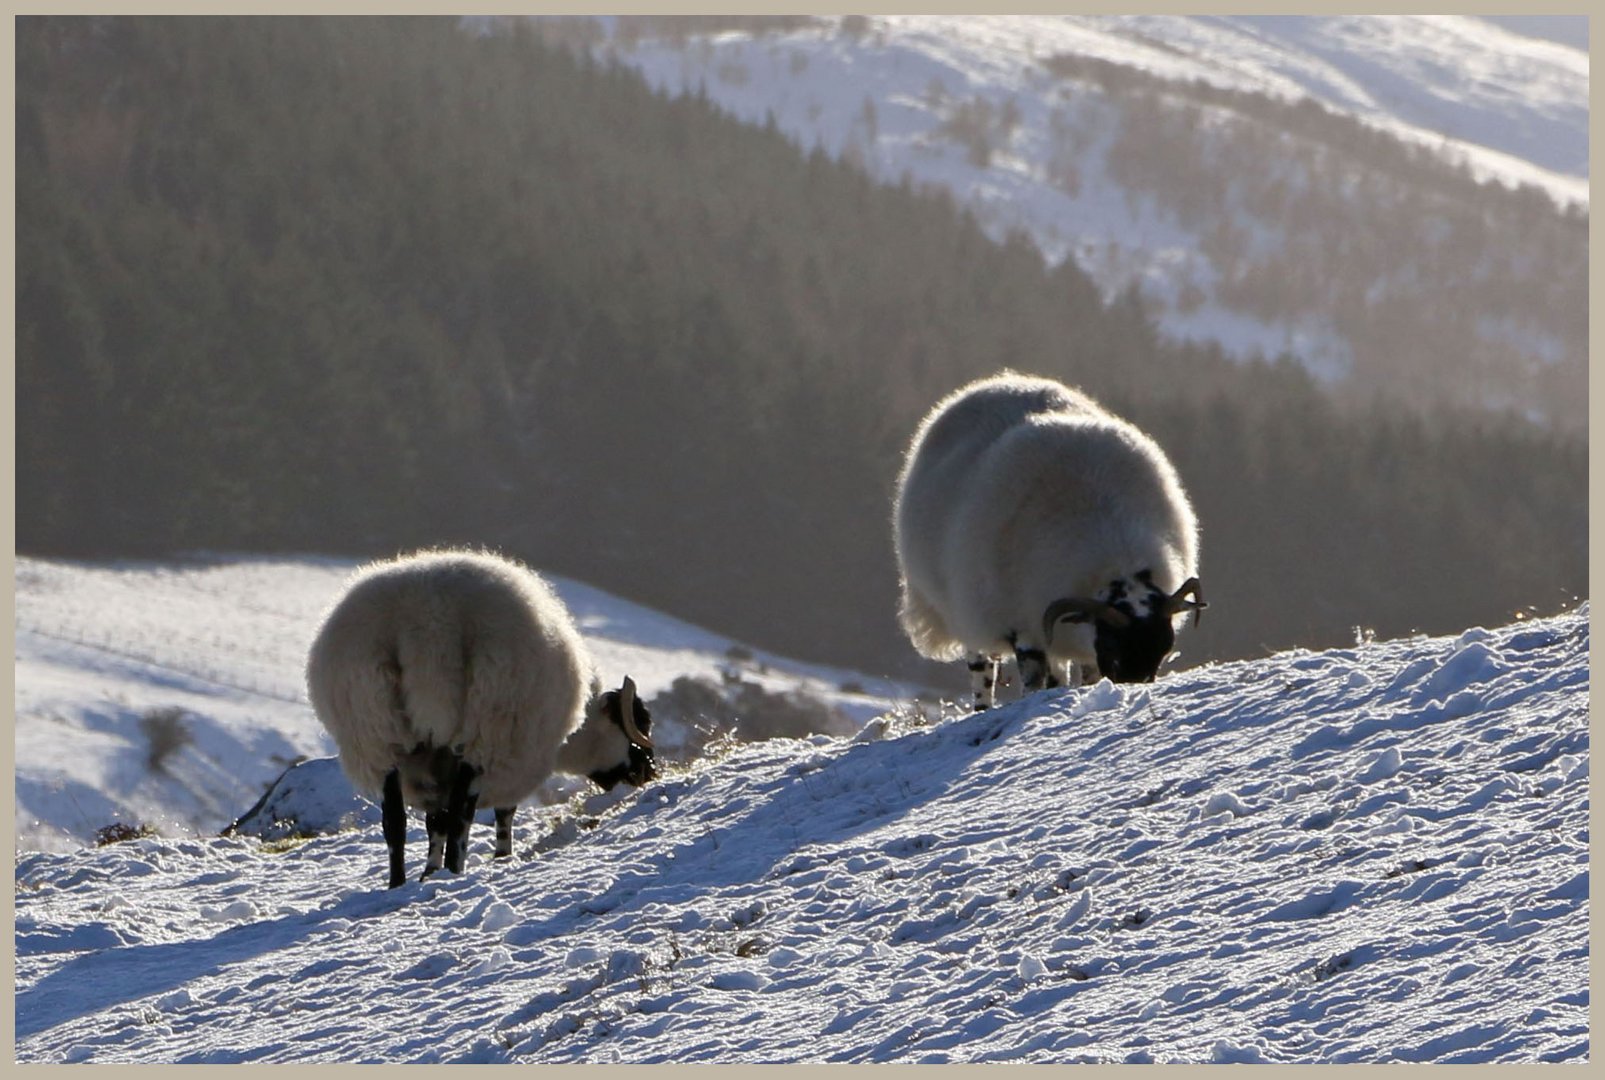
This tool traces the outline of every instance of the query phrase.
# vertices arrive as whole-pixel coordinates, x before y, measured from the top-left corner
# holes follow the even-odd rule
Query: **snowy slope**
[[[1198,124],[1179,104],[1160,97],[1158,114],[1141,94],[1049,75],[1051,58],[1070,55],[1156,76],[1174,88],[1199,83],[1282,102],[1310,101],[1467,167],[1479,178],[1543,189],[1561,203],[1588,206],[1588,57],[1585,51],[1473,17],[1335,16],[886,16],[860,17],[853,28],[833,17],[803,28],[755,33],[732,31],[683,39],[601,19],[606,39],[592,46],[669,94],[696,92],[749,123],[773,122],[800,144],[847,156],[889,183],[904,178],[948,188],[997,236],[1017,228],[1031,236],[1051,261],[1074,258],[1111,296],[1135,284],[1154,303],[1161,329],[1176,339],[1214,342],[1236,356],[1293,354],[1329,382],[1398,366],[1401,385],[1427,377],[1460,394],[1439,367],[1423,376],[1404,341],[1442,337],[1429,305],[1468,292],[1507,251],[1486,243],[1468,260],[1463,243],[1476,244],[1475,226],[1465,226],[1455,257],[1435,259],[1429,232],[1410,245],[1417,261],[1390,251],[1379,270],[1349,268],[1354,276],[1287,297],[1262,282],[1252,302],[1235,293],[1247,265],[1293,244],[1370,249],[1391,235],[1291,236],[1280,201],[1301,189],[1300,169],[1345,170],[1293,128],[1253,136],[1283,140],[1283,176],[1274,199],[1247,189],[1195,222],[1111,162],[1111,149],[1123,125]],[[1459,367],[1463,378],[1489,380],[1464,392],[1475,404],[1521,410],[1550,421],[1567,406],[1526,389],[1558,366],[1582,378],[1587,336],[1574,331],[1566,302],[1486,321],[1469,343],[1445,344],[1446,358],[1473,351]],[[1364,172],[1344,183],[1385,191],[1357,204],[1360,215],[1421,194],[1390,189],[1392,175]],[[1421,307],[1423,324],[1387,341],[1371,340],[1374,326]],[[1542,254],[1549,273],[1572,277],[1587,244],[1578,232],[1563,261]],[[1202,124],[1240,133],[1263,123],[1207,107]],[[965,150],[964,127],[987,130],[988,151]],[[1406,312],[1354,314],[1391,296]],[[1291,308],[1271,316],[1255,306],[1273,301]],[[1331,271],[1303,260],[1318,281]],[[1239,143],[1226,140],[1220,153],[1235,157]]]
[[[1524,36],[1479,18],[1455,16],[1119,16],[1088,19],[1107,42],[1094,52],[1174,78],[1192,79],[1289,98],[1306,97],[1407,139],[1464,159],[1479,174],[1512,184],[1533,183],[1566,200],[1588,201],[1588,59],[1586,51]]]
[[[757,123],[772,109],[780,125],[840,151],[853,134],[862,97],[913,107],[935,76],[951,91],[978,90],[1032,95],[1032,68],[1044,58],[1063,53],[1099,58],[1174,80],[1188,80],[1290,100],[1308,99],[1464,162],[1484,178],[1543,187],[1561,201],[1588,202],[1588,53],[1572,45],[1530,37],[1489,19],[1457,16],[984,16],[872,16],[865,36],[843,37],[829,19],[815,29],[756,36],[732,32],[701,40],[691,49],[668,41],[637,40],[608,54],[645,72],[654,84],[677,92],[703,87],[714,101]],[[766,57],[779,57],[785,70],[779,79],[767,70]],[[810,75],[815,61],[826,69]]]
[[[23,558],[16,562],[16,802],[18,846],[66,851],[93,840],[97,830],[115,822],[150,825],[168,833],[216,833],[242,813],[293,760],[332,755],[334,747],[306,704],[303,670],[306,652],[325,612],[354,566],[349,560],[237,558],[198,559],[187,564],[90,565]],[[729,657],[733,641],[620,599],[577,581],[553,577],[553,583],[574,614],[605,680],[631,674],[648,700],[682,675],[719,679],[725,671],[775,692],[797,689],[830,704],[853,726],[882,711],[908,688],[854,673],[790,662],[752,650]],[[189,739],[152,769],[149,725],[175,715]],[[670,754],[687,734],[671,727],[654,732]],[[856,683],[866,693],[842,692]]]
[[[22,855],[16,869],[17,1059],[28,1062],[1076,1062],[1577,1062],[1588,1058],[1588,615],[1583,611],[1503,628],[1196,668],[1145,686],[1052,691],[987,712],[933,723],[872,721],[857,737],[757,743],[676,771],[639,792],[576,801],[521,818],[513,862],[488,861],[489,829],[475,831],[467,872],[385,891],[377,827],[269,846],[250,838],[141,839],[97,849]],[[410,866],[421,863],[421,829],[413,829]]]

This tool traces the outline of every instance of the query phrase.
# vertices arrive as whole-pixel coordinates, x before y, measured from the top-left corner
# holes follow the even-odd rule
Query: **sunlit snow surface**
[[[1501,628],[1187,669],[1147,686],[1052,691],[984,713],[920,726],[871,720],[857,736],[752,744],[643,788],[521,814],[514,860],[491,862],[489,828],[475,830],[467,872],[383,889],[383,844],[374,825],[280,849],[249,838],[147,838],[97,849],[20,854],[16,874],[16,1052],[20,1061],[932,1062],[937,1061],[1510,1062],[1588,1057],[1588,615],[1583,611]],[[33,675],[52,671],[55,708],[69,711],[74,655],[19,661],[19,697],[44,694]],[[84,571],[26,563],[19,570],[19,647],[50,651],[21,625],[45,617],[23,583]],[[308,569],[235,563],[233,573],[285,574],[280,602],[290,603]],[[86,698],[112,661],[84,664]],[[410,869],[422,860],[422,830],[413,829]]]

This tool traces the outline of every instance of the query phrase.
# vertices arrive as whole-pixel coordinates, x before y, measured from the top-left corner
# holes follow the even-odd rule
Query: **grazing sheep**
[[[935,405],[916,431],[898,481],[893,535],[901,576],[900,622],[917,651],[934,660],[968,658],[977,711],[993,704],[998,663],[1012,651],[1026,692],[1059,684],[1054,668],[1070,663],[1072,684],[1095,672],[1118,682],[1151,681],[1174,643],[1174,615],[1203,608],[1197,576],[1197,529],[1193,511],[1171,464],[1154,441],[1080,392],[1053,381],[1007,372],[964,386]]]
[[[389,851],[390,887],[402,884],[407,805],[423,810],[430,842],[423,877],[441,868],[463,870],[468,829],[480,799],[495,809],[497,858],[510,855],[513,810],[556,770],[585,775],[605,790],[622,780],[638,786],[656,776],[649,716],[628,677],[619,691],[600,692],[586,648],[564,604],[538,575],[515,562],[487,553],[446,550],[420,553],[362,567],[327,616],[308,654],[307,681],[314,712],[337,743],[341,765],[359,792],[382,799],[383,829]]]

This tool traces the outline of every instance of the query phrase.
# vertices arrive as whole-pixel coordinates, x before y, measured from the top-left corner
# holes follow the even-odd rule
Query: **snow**
[[[1148,685],[1052,690],[972,715],[882,711],[853,734],[728,745],[641,788],[519,811],[513,860],[490,860],[491,830],[475,827],[466,872],[384,889],[384,847],[375,819],[295,841],[180,829],[101,847],[19,852],[15,875],[16,1053],[19,1062],[845,1062],[1578,1062],[1588,1059],[1588,607],[1547,620],[1187,669]],[[208,754],[230,746],[239,771],[252,745],[317,748],[293,689],[302,644],[347,567],[329,560],[226,559],[185,566],[90,566],[22,560],[18,565],[17,784],[55,768],[90,788],[99,774],[125,785],[133,770],[89,760],[115,755],[124,712],[181,698],[207,717]],[[565,596],[633,653],[644,688],[689,657],[715,666],[720,639],[565,582]],[[312,762],[289,806],[341,806],[338,769]],[[103,631],[99,648],[60,641],[74,611]],[[83,731],[72,761],[35,729]],[[422,829],[413,822],[408,868],[422,865]]]
[[[302,758],[327,758],[335,749],[305,701],[304,661],[313,636],[356,563],[328,558],[198,557],[184,564],[79,564],[20,557],[15,567],[17,841],[28,849],[72,850],[114,821],[216,833],[240,816],[289,765]],[[776,692],[801,691],[833,707],[851,729],[913,691],[893,681],[822,666],[791,662],[623,600],[584,583],[548,575],[585,636],[605,682],[631,674],[648,700],[685,674],[720,681],[729,676]],[[148,718],[173,714],[188,736],[162,769],[149,768]],[[672,752],[687,736],[671,723],[655,740]],[[355,804],[320,809],[320,818],[348,815]],[[567,797],[562,784],[553,782],[551,797]]]
[[[1466,16],[1196,16],[1160,15],[1066,16],[890,16],[873,17],[876,62],[835,37],[835,27],[755,38],[729,33],[712,41],[706,66],[670,46],[645,43],[616,55],[661,83],[693,87],[721,62],[735,60],[751,66],[751,82],[709,81],[710,97],[758,118],[780,98],[814,95],[822,115],[841,112],[823,94],[834,91],[853,109],[877,80],[923,95],[930,77],[943,78],[950,93],[989,88],[1019,93],[1031,90],[1028,70],[1046,56],[1074,53],[1137,68],[1170,80],[1191,81],[1289,99],[1306,98],[1467,162],[1484,176],[1543,186],[1564,200],[1588,201],[1588,55],[1586,49],[1524,35],[1489,19]],[[787,51],[807,48],[810,61],[862,66],[855,79],[815,78],[791,70]],[[762,52],[787,59],[790,94],[778,93],[759,59]]]
[[[1563,198],[1587,201],[1588,58],[1586,51],[1524,37],[1481,19],[1462,16],[1344,16],[1114,17],[1115,22],[1182,51],[1198,68],[1185,74],[1241,89],[1263,88],[1288,96],[1308,97],[1412,141],[1457,153],[1483,175],[1546,186]]]

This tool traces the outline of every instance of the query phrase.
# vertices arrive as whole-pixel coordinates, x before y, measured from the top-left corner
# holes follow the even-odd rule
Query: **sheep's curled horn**
[[[1174,614],[1181,611],[1190,610],[1193,615],[1193,627],[1197,626],[1201,618],[1200,611],[1209,605],[1202,598],[1200,581],[1195,575],[1182,584],[1169,598],[1167,614]],[[1184,599],[1190,595],[1191,599]]]
[[[1043,615],[1043,630],[1050,645],[1054,628],[1061,619],[1069,618],[1077,622],[1102,621],[1119,628],[1129,624],[1130,616],[1107,602],[1083,598],[1063,598],[1049,605]],[[1190,578],[1166,599],[1165,614],[1172,615],[1184,611],[1192,611],[1194,627],[1198,625],[1201,610],[1209,605],[1202,599],[1199,579],[1195,576]]]
[[[618,701],[622,726],[628,740],[642,750],[651,751],[655,748],[649,737],[636,726],[633,716],[634,700],[636,696],[636,687],[632,677],[626,676],[618,696]]]
[[[1064,598],[1051,603],[1043,614],[1043,628],[1047,642],[1051,644],[1055,627],[1060,620],[1068,618],[1076,622],[1103,621],[1117,627],[1129,625],[1130,617],[1107,602],[1083,598]]]

